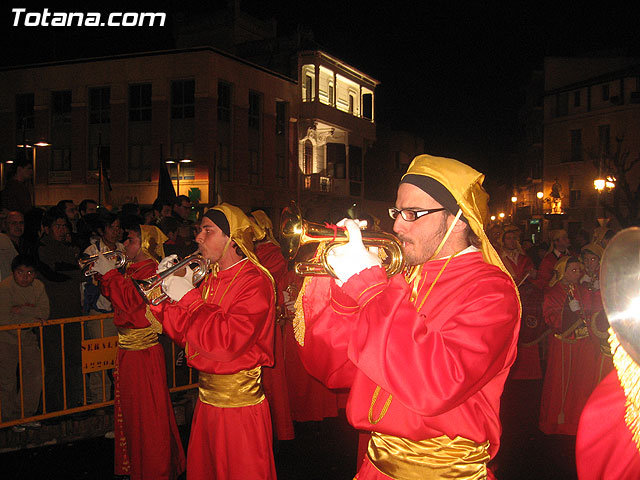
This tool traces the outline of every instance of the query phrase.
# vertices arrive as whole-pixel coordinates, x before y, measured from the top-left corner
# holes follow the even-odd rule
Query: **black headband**
[[[444,207],[449,212],[454,216],[458,213],[459,207],[454,197],[448,189],[434,178],[423,175],[407,174],[402,179],[400,183],[409,183],[421,189]],[[461,215],[460,219],[466,223],[469,223],[465,217]]]
[[[228,221],[226,217],[222,211],[214,209],[209,209],[203,216],[210,219],[213,223],[217,225],[224,234],[229,237],[230,235],[230,226]]]

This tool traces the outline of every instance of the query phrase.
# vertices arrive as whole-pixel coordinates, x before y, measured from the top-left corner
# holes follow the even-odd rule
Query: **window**
[[[373,121],[373,94],[369,93],[362,94],[362,117]]]
[[[219,172],[221,181],[232,181],[233,177],[232,172],[232,168],[230,154],[229,145],[220,142],[218,146],[219,150]]]
[[[151,145],[130,145],[129,148],[128,175],[129,182],[151,181]]]
[[[328,88],[329,104],[329,105],[334,106],[335,104],[335,89],[333,84],[331,83]]]
[[[231,102],[232,94],[231,85],[225,82],[218,82],[218,102],[217,104],[218,120],[224,122],[230,122],[231,116]]]
[[[70,148],[52,148],[51,171],[71,171],[70,152]]]
[[[152,88],[151,84],[143,84],[139,85],[133,85],[129,86],[129,121],[151,121],[151,117],[152,107],[151,102]]]
[[[261,180],[262,164],[259,152],[257,150],[251,149],[249,152],[249,183],[252,185],[261,185]]]
[[[571,151],[570,162],[578,162],[582,161],[582,143],[581,130],[571,130]]]
[[[171,85],[171,118],[175,119],[194,118],[195,112],[195,80],[193,79],[187,80],[173,81]]]
[[[580,91],[575,91],[574,94],[574,107],[580,107],[581,103],[581,98]]]
[[[350,93],[349,95],[348,102],[348,113],[353,114],[354,112],[354,107],[355,99],[354,95]]]
[[[313,79],[311,76],[307,75],[305,77],[305,85],[306,93],[304,101],[309,102],[313,100]]]
[[[34,93],[28,93],[26,94],[20,94],[16,95],[16,129],[20,130],[27,129],[34,129]]]
[[[89,89],[89,124],[106,124],[110,123],[110,87],[100,87],[98,88],[93,88]]]
[[[575,208],[579,206],[581,197],[581,190],[570,190],[569,206],[573,208]]]
[[[568,93],[565,93],[556,95],[556,116],[566,116],[568,113]]]
[[[304,146],[304,174],[308,175],[313,173],[313,145],[310,140],[306,140]]]
[[[599,141],[599,155],[608,155],[610,152],[610,125],[601,125],[598,127]]]
[[[259,130],[261,123],[261,94],[254,92],[249,92],[249,103],[248,122],[249,128]]]
[[[54,125],[69,124],[71,123],[71,105],[72,93],[68,89],[67,91],[56,91],[52,92],[52,97],[51,101],[52,109],[52,122]]]
[[[338,143],[326,143],[326,153],[329,175],[333,174],[334,177],[338,179],[345,179],[346,175],[346,148],[344,144]]]
[[[362,148],[357,146],[349,145],[349,180],[362,181]]]
[[[602,100],[604,101],[608,101],[610,97],[610,93],[609,86],[608,84],[602,86]]]
[[[110,169],[110,147],[101,145],[91,145],[90,150],[88,170],[93,171],[98,171],[100,163],[104,164],[105,169]]]
[[[287,103],[278,101],[276,104],[276,135],[280,136],[285,135],[286,131],[286,111]]]

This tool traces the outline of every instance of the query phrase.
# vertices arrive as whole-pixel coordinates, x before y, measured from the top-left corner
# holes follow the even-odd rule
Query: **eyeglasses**
[[[418,210],[406,209],[398,209],[393,207],[388,210],[390,216],[394,221],[400,214],[404,221],[413,222],[423,216],[445,210],[445,208],[439,208]]]

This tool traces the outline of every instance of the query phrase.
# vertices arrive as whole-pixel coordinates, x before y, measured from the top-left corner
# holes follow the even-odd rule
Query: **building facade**
[[[246,209],[263,208],[273,217],[293,198],[303,204],[342,207],[363,196],[364,153],[375,140],[374,107],[373,100],[376,81],[337,59],[317,50],[298,54],[298,78],[287,76],[211,47],[193,48],[96,58],[10,68],[0,71],[0,153],[3,163],[25,153],[24,143],[34,162],[35,205],[52,205],[65,198],[78,202],[88,197],[115,205],[131,202],[149,205],[156,199],[159,171],[167,162],[176,189],[203,205],[226,201]],[[99,186],[108,178],[111,190],[106,193]],[[48,143],[46,147],[32,146],[39,142]]]

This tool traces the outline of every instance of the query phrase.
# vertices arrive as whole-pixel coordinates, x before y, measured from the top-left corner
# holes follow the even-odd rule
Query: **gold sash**
[[[379,471],[395,480],[424,480],[457,479],[479,480],[487,478],[487,463],[490,458],[488,453],[489,441],[479,444],[459,436],[452,439],[446,436],[417,441],[397,437],[376,432],[372,432],[367,454],[370,461]]]
[[[126,350],[143,350],[158,344],[158,335],[151,325],[145,328],[137,329],[118,328],[118,347]]]
[[[261,367],[259,366],[249,370],[243,370],[237,373],[233,374],[224,375],[199,372],[199,398],[201,402],[214,406],[224,408],[235,408],[256,405],[262,402],[265,397],[262,385],[261,376]]]

